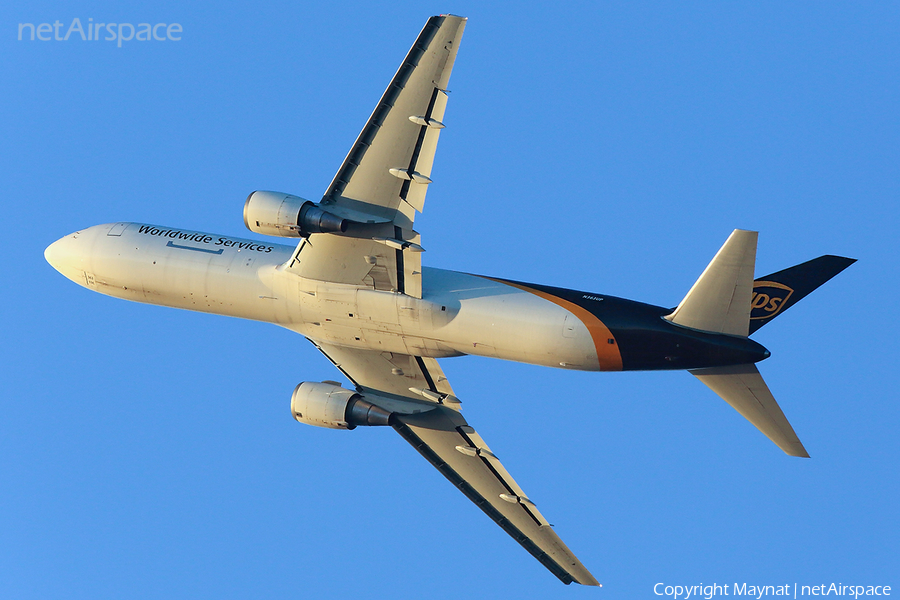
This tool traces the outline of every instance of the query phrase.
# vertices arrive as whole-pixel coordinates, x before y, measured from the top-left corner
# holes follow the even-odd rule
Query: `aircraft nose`
[[[46,261],[57,270],[59,270],[63,260],[68,253],[66,250],[67,242],[67,238],[62,238],[54,242],[47,247],[44,252],[44,256]]]
[[[84,242],[80,239],[82,232],[75,232],[52,243],[44,250],[44,257],[51,266],[67,278],[80,284],[84,282],[83,250]]]

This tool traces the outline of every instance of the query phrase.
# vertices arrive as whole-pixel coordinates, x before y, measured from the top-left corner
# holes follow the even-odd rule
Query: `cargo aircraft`
[[[593,371],[648,370],[687,370],[723,398],[789,456],[809,456],[754,365],[770,353],[748,336],[855,261],[827,255],[761,278],[754,278],[757,232],[735,230],[676,308],[661,307],[611,296],[423,267],[422,240],[413,227],[416,214],[423,210],[438,138],[443,130],[448,81],[467,19],[443,14],[428,20],[319,203],[281,192],[255,191],[245,200],[244,225],[257,234],[297,240],[296,246],[138,223],[118,222],[85,228],[53,242],[45,251],[46,260],[63,275],[90,290],[129,300],[274,323],[307,337],[353,385],[346,387],[334,381],[300,383],[293,392],[290,409],[296,421],[321,427],[350,430],[362,425],[392,427],[465,495],[565,584],[600,585],[562,541],[461,411],[461,403],[436,359],[476,355],[560,368]]]

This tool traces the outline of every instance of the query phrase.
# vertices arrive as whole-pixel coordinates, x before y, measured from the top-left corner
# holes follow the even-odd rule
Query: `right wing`
[[[563,582],[599,586],[598,582],[567,547],[475,430],[469,426],[459,410],[459,402],[435,359],[335,346],[313,341],[317,348],[354,383],[365,399],[393,413],[390,421],[395,430],[456,487],[548,569]],[[404,405],[413,399],[407,410]]]

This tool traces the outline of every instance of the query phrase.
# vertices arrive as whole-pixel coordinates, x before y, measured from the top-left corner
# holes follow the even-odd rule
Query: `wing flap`
[[[435,89],[435,101],[430,113],[430,122],[440,123],[440,127],[436,126],[426,126],[421,128],[419,135],[421,140],[411,162],[414,171],[430,180],[440,132],[443,127],[443,120],[448,97],[446,92],[441,89]],[[419,184],[411,184],[406,191],[405,199],[417,212],[423,212],[425,197],[428,186]]]

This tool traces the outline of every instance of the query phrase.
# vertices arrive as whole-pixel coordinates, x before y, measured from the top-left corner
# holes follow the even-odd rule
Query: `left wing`
[[[567,547],[480,436],[466,421],[459,410],[459,403],[435,359],[348,348],[313,342],[357,387],[366,400],[392,412],[390,422],[394,429],[466,496],[564,583],[576,582],[585,585],[600,585]],[[407,409],[402,398],[415,400],[416,404]],[[423,400],[432,402],[432,407],[422,407]]]
[[[421,265],[419,235],[412,230],[416,211],[422,211],[430,176],[447,100],[446,89],[466,22],[465,18],[447,15],[430,18],[410,50],[322,198],[321,207],[331,213],[366,225],[362,227],[352,224],[345,235],[315,234],[300,243],[288,267],[305,278],[341,283],[366,285],[378,290],[390,290],[421,298]]]

